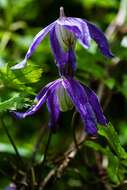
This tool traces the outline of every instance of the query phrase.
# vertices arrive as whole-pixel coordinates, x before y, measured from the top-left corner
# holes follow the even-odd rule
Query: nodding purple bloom
[[[104,125],[106,125],[107,121],[102,111],[97,97],[95,93],[89,88],[85,86],[82,86],[78,81],[73,78],[69,77],[67,78],[63,77],[61,78],[56,80],[52,82],[45,86],[35,98],[35,104],[31,107],[25,112],[24,113],[13,111],[13,114],[19,119],[25,118],[32,115],[40,109],[45,102],[47,103],[48,110],[50,114],[50,118],[49,125],[53,130],[57,126],[61,111],[64,112],[70,109],[72,109],[73,105],[74,105],[77,111],[80,115],[84,125],[85,129],[88,134],[95,135],[97,132],[97,123]]]
[[[70,76],[75,74],[74,73],[76,65],[76,59],[74,51],[77,39],[81,45],[85,48],[89,48],[91,39],[95,40],[99,47],[101,51],[105,56],[109,58],[113,57],[113,55],[110,50],[109,47],[107,40],[102,31],[99,29],[93,24],[83,19],[71,17],[66,17],[64,14],[64,10],[62,6],[60,9],[60,16],[57,20],[50,24],[39,32],[34,38],[27,52],[23,61],[16,65],[11,68],[14,69],[19,69],[24,67],[26,63],[29,58],[33,53],[42,40],[43,40],[48,33],[50,33],[50,37],[51,47],[59,69],[60,73],[60,74],[65,76],[68,75],[68,71],[70,75]]]

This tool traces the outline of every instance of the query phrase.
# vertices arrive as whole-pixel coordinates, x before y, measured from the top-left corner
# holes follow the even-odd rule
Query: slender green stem
[[[75,111],[72,118],[71,126],[73,131],[72,130],[73,134],[73,137],[75,148],[78,154],[77,155],[78,158],[81,163],[84,164],[84,162],[82,158],[81,152],[80,151],[79,152],[80,148],[82,142],[79,141],[79,138],[77,141],[76,132],[76,127],[75,122],[76,124],[75,119],[76,121],[77,112]]]
[[[31,190],[34,190],[35,184],[36,186],[36,181],[35,172],[33,167],[31,167],[31,184],[30,184],[31,186]]]
[[[44,158],[42,162],[42,166],[43,166],[46,160],[49,147],[51,141],[52,135],[52,130],[49,131],[48,139],[44,153]]]
[[[24,165],[24,163],[21,157],[15,144],[14,141],[11,136],[3,120],[3,117],[1,120],[2,126],[6,134],[7,135],[10,142],[16,154],[18,160],[22,162]]]
[[[32,163],[34,163],[36,158],[36,155],[39,150],[40,146],[42,143],[43,136],[44,136],[46,131],[46,127],[44,126],[42,126],[40,131],[39,134],[37,141],[34,148],[33,152],[31,156]]]
[[[75,121],[77,113],[76,111],[75,111],[72,118],[71,124],[73,132],[73,137],[76,149],[79,150],[79,149],[76,137],[76,128]]]

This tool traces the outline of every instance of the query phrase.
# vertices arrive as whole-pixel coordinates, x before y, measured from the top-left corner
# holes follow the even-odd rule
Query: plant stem
[[[76,137],[76,130],[75,121],[77,113],[76,110],[73,114],[72,121],[71,122],[71,126],[73,130],[73,138],[75,145],[75,146],[78,152],[79,148]]]
[[[38,138],[36,144],[35,144],[33,152],[31,156],[31,157],[32,162],[33,164],[36,159],[36,155],[39,150],[40,146],[42,142],[43,137],[46,131],[46,127],[45,126],[41,126],[41,130],[40,130]]]
[[[2,126],[11,144],[16,154],[18,161],[22,162],[24,166],[24,163],[21,157],[15,144],[14,141],[11,136],[3,120],[3,117],[1,120]]]
[[[44,158],[42,162],[42,166],[43,166],[46,160],[47,156],[47,154],[51,140],[52,134],[52,130],[49,131],[48,139],[44,153]]]

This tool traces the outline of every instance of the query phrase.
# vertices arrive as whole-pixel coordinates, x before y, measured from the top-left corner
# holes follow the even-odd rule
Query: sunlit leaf
[[[6,111],[6,110],[18,107],[23,103],[23,96],[22,98],[20,94],[15,94],[14,96],[7,100],[2,102],[0,102],[0,111]]]
[[[108,86],[109,89],[113,89],[113,88],[115,85],[115,79],[113,78],[109,78],[107,79],[103,82],[107,85],[105,86]]]
[[[125,159],[127,159],[127,154],[122,146],[121,146],[118,134],[117,133],[111,123],[109,123],[107,127],[101,127],[100,125],[98,132],[100,135],[105,137],[108,141],[108,142],[113,150],[117,155],[119,157]]]
[[[15,154],[15,152],[12,146],[12,145],[5,143],[0,143],[0,152],[4,152],[8,153]],[[23,148],[18,148],[18,150],[22,156],[27,156],[31,154],[31,151],[29,149]]]

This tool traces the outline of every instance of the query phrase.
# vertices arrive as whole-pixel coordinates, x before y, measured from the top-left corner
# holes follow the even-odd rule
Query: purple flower
[[[7,186],[5,190],[16,190],[17,189],[15,184],[13,183],[11,183],[8,187]]]
[[[56,80],[50,83],[43,88],[35,98],[35,104],[31,107],[25,112],[24,113],[13,111],[13,114],[17,117],[15,118],[21,119],[32,115],[40,109],[45,102],[47,102],[48,112],[49,110],[50,116],[49,127],[54,128],[57,126],[61,110],[63,112],[73,108],[73,104],[80,115],[84,126],[87,133],[93,135],[97,133],[97,127],[96,129],[97,123],[99,123],[106,126],[107,122],[107,121],[102,111],[97,97],[95,93],[89,88],[80,84],[79,81],[78,81],[73,78],[69,77],[67,78],[63,77],[61,78]]]
[[[69,17],[65,17],[63,7],[61,7],[60,10],[60,16],[57,20],[50,24],[39,32],[34,38],[27,52],[23,61],[16,65],[11,68],[14,69],[19,69],[24,67],[26,63],[29,58],[33,53],[42,40],[43,40],[48,33],[50,33],[50,37],[51,47],[58,67],[60,71],[60,74],[65,76],[69,74],[74,75],[74,73],[76,65],[76,59],[74,51],[77,39],[81,45],[85,48],[89,48],[91,39],[95,40],[99,47],[101,51],[105,56],[110,58],[114,56],[113,55],[110,50],[109,47],[107,40],[102,31],[95,26],[95,25],[91,23],[86,20],[78,18]]]

